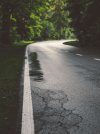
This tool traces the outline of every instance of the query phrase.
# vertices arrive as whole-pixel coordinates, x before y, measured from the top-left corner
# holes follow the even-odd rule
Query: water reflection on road
[[[33,86],[32,91],[33,110],[34,116],[35,130],[35,134],[70,134],[71,129],[78,129],[79,127],[79,125],[82,121],[82,117],[79,115],[74,113],[72,109],[68,109],[64,108],[65,104],[68,102],[68,98],[66,94],[65,94],[63,90],[54,91],[51,89],[49,90],[45,89],[41,89],[38,87]],[[38,59],[38,56],[36,52],[34,52],[29,55],[30,71],[30,77],[32,81],[37,82],[41,82],[44,80],[43,75],[42,69],[41,68],[40,63]]]
[[[30,73],[31,79],[33,79],[35,81],[39,82],[43,80],[43,72],[41,70],[40,64],[38,58],[38,56],[36,52],[34,52],[29,55],[30,61],[29,59],[30,63],[30,70],[29,75]]]

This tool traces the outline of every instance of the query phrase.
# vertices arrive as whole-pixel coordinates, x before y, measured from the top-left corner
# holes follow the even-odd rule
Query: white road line
[[[81,54],[75,54],[78,56],[84,56]]]
[[[100,59],[96,58],[93,59],[99,61],[100,61]]]
[[[27,49],[26,47],[26,49],[25,58],[26,56],[25,61],[24,76],[24,85],[23,98],[23,102],[22,117],[22,123],[21,134],[34,134],[34,125],[33,114],[32,101],[30,84],[29,71],[28,55]]]

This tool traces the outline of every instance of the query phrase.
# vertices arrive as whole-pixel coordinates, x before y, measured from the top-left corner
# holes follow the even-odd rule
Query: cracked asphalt
[[[29,53],[29,60],[31,85],[32,95],[33,113],[34,117],[35,129],[35,134],[100,134],[100,61],[95,60],[95,55],[90,55],[79,49],[75,47],[62,44],[65,41],[46,41],[44,42],[40,42],[29,45],[28,49]]]

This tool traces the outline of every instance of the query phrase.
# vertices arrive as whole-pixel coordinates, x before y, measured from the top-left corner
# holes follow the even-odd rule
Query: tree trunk
[[[27,30],[25,26],[25,21],[23,17],[21,16],[22,17],[18,16],[16,17],[17,21],[16,23],[17,27],[17,31],[20,35],[21,36],[21,40],[23,40],[27,39]]]
[[[1,33],[1,42],[2,46],[6,47],[10,45],[11,42],[10,37],[10,10],[9,6],[4,4],[3,6],[2,4],[2,24],[1,28],[2,26]]]

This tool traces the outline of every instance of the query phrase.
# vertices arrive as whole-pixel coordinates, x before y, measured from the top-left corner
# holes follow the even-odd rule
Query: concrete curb
[[[22,116],[22,121],[21,134],[35,134],[34,131],[34,127],[33,112],[32,104],[31,89],[30,82],[29,71],[29,67],[28,56],[28,52],[26,47],[25,57],[25,61],[24,72],[24,82],[23,97],[23,101]]]

